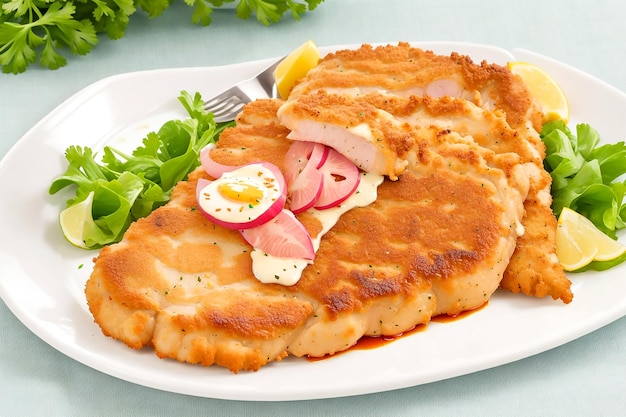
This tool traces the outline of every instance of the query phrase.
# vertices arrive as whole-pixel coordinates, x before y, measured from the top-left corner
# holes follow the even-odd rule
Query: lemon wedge
[[[564,208],[559,216],[556,234],[556,253],[560,263],[566,271],[573,271],[581,268],[587,265],[593,261],[608,261],[616,258],[626,253],[626,246],[612,239],[606,235],[593,224],[590,220],[573,210],[568,208]]]
[[[59,221],[62,232],[65,238],[73,245],[82,248],[88,248],[85,244],[84,237],[87,231],[92,229],[91,225],[93,225],[92,208],[94,196],[94,192],[93,191],[89,193],[86,199],[79,203],[62,210],[59,216]]]
[[[297,81],[302,78],[313,68],[317,66],[320,56],[318,49],[313,41],[309,40],[293,51],[279,64],[274,73],[274,77],[276,82],[278,92],[281,98],[286,99]]]
[[[509,62],[508,67],[511,72],[520,76],[523,80],[531,94],[542,107],[545,122],[557,120],[561,120],[565,123],[568,122],[570,112],[567,97],[557,82],[553,79],[542,69],[530,63],[517,61],[519,62]]]

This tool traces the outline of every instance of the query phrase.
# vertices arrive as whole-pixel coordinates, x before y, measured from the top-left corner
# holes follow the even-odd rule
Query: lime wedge
[[[62,232],[65,238],[73,245],[77,247],[87,249],[84,239],[86,231],[90,230],[95,226],[92,214],[92,208],[94,196],[94,192],[92,190],[84,200],[77,204],[64,209],[59,216],[59,221]]]

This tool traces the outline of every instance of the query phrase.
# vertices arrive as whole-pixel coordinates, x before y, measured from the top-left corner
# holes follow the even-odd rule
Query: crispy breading
[[[152,345],[158,356],[193,363],[224,366],[234,372],[258,369],[267,363],[289,356],[321,356],[349,348],[364,335],[394,335],[429,321],[434,314],[454,314],[483,305],[496,290],[515,245],[524,192],[510,185],[516,181],[511,168],[520,162],[516,154],[497,154],[456,133],[430,128],[421,133],[422,148],[398,181],[384,181],[375,204],[348,211],[322,239],[314,263],[305,268],[301,280],[291,287],[260,283],[253,277],[248,246],[237,232],[214,225],[195,208],[195,182],[206,175],[201,169],[176,186],[169,203],[131,226],[120,243],[103,249],[95,261],[94,270],[85,288],[91,313],[105,334],[136,348]],[[241,164],[269,158],[284,170],[282,158],[291,142],[276,118],[258,117],[269,105],[278,110],[279,101],[265,101],[247,105],[237,127],[225,131],[211,157],[219,163]],[[314,236],[319,230],[319,222],[306,211],[299,217]],[[482,210],[466,210],[468,204]]]
[[[437,98],[443,95],[448,95],[462,98],[487,109],[500,109],[505,112],[508,123],[514,128],[525,126],[529,118],[537,130],[541,125],[541,113],[532,110],[532,101],[521,79],[502,66],[484,61],[479,64],[474,63],[470,57],[453,52],[449,56],[436,54],[431,51],[416,48],[405,42],[401,42],[396,45],[387,45],[375,47],[365,44],[354,50],[341,50],[327,55],[293,89],[289,98],[303,96],[322,89],[332,93],[366,94],[373,91],[382,92],[404,97],[428,95]],[[446,88],[452,86],[452,92]]]
[[[557,220],[548,209],[549,207],[536,195],[529,197],[524,202],[525,215],[522,221],[526,230],[525,234],[518,238],[514,255],[511,259],[500,284],[502,288],[513,292],[540,297],[550,296],[554,299],[560,299],[565,303],[570,303],[573,299],[573,294],[571,290],[571,282],[565,275],[556,255],[555,239]],[[546,194],[546,189],[538,190],[539,194]]]
[[[292,131],[289,138],[319,142],[335,147],[363,169],[387,175],[394,180],[406,170],[408,155],[413,151],[415,130],[430,124],[471,135],[480,145],[498,152],[513,152],[520,155],[530,176],[528,196],[525,202],[525,215],[522,221],[527,233],[521,238],[502,283],[502,288],[534,296],[550,296],[568,303],[572,300],[571,285],[555,255],[555,219],[551,210],[550,177],[543,167],[545,148],[538,134],[542,118],[522,80],[504,67],[484,62],[476,64],[468,57],[453,53],[449,57],[401,44],[376,47],[365,45],[356,50],[347,50],[328,55],[296,85],[286,103],[279,110],[279,120]],[[478,114],[467,105],[467,101],[488,111]]]
[[[281,286],[260,284],[251,274],[250,248],[236,231],[214,225],[196,209],[196,183],[198,178],[207,175],[199,170],[191,174],[189,180],[181,182],[174,189],[169,203],[131,225],[120,243],[103,248],[95,261],[94,270],[86,286],[86,294],[90,309],[105,335],[117,338],[135,349],[151,344],[160,357],[207,365],[216,364],[234,370],[256,370],[270,360],[278,360],[286,355],[285,345],[315,311],[310,301],[293,297]],[[285,130],[276,123],[261,125],[253,135],[243,122],[242,127],[224,132],[222,144],[227,144],[231,139],[234,146],[214,157],[224,163],[277,156],[286,151],[284,138]],[[243,152],[242,143],[250,147],[251,152]],[[261,112],[267,107],[255,105]],[[265,119],[257,114],[256,121]],[[272,141],[269,147],[267,137]]]
[[[267,160],[285,171],[284,157],[293,139],[321,141],[362,162],[361,168],[376,167],[390,176],[379,187],[375,203],[349,210],[322,239],[313,263],[306,267],[299,282],[292,286],[260,283],[252,273],[251,249],[238,232],[212,224],[196,207],[196,182],[210,177],[200,168],[175,187],[170,202],[132,225],[120,243],[104,248],[94,260],[94,269],[85,290],[89,308],[103,333],[137,349],[151,345],[158,356],[193,363],[224,366],[234,372],[253,370],[288,356],[322,356],[349,348],[363,336],[397,335],[440,314],[454,314],[484,305],[500,285],[510,291],[571,301],[570,285],[554,254],[555,219],[550,210],[550,178],[541,165],[545,150],[537,133],[537,113],[521,80],[504,68],[486,63],[477,65],[459,54],[443,57],[402,44],[377,48],[366,45],[355,51],[341,51],[324,58],[317,69],[295,87],[289,101],[261,100],[245,106],[234,127],[224,131],[210,157],[227,166]],[[297,215],[312,237],[322,229],[319,219],[309,211]],[[334,127],[333,134],[302,136]]]

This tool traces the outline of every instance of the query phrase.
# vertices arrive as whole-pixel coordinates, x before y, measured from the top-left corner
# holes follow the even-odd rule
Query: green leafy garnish
[[[22,73],[38,59],[41,66],[53,70],[65,66],[67,62],[60,50],[69,49],[70,53],[77,55],[87,55],[99,41],[99,34],[105,34],[111,39],[119,39],[123,37],[131,16],[139,9],[146,13],[151,19],[160,15],[169,7],[173,0],[2,0],[0,10],[0,65],[4,73]],[[285,13],[290,12],[297,21],[306,10],[312,11],[325,0],[304,0],[304,3],[294,0],[238,0],[236,14],[239,19],[248,19],[254,14],[259,22],[265,25],[279,22]],[[205,26],[210,24],[214,8],[237,0],[183,0],[187,5],[193,8],[191,19],[193,23]]]
[[[215,141],[223,129],[233,124],[232,122],[219,124],[213,121],[213,115],[204,110],[202,97],[197,92],[193,97],[184,90],[178,98],[191,118],[183,120],[172,120],[167,122],[156,132],[151,132],[143,139],[142,144],[129,155],[111,147],[105,147],[103,151],[102,164],[96,161],[94,152],[89,147],[71,146],[67,148],[65,155],[69,165],[65,173],[54,180],[49,189],[49,194],[54,194],[71,185],[76,187],[75,197],[67,201],[67,208],[85,200],[90,193],[94,193],[92,210],[93,224],[88,235],[83,237],[87,248],[98,248],[111,243],[119,241],[130,224],[137,219],[146,216],[152,211],[168,201],[172,188],[199,165],[199,153],[206,145]]]
[[[624,199],[626,192],[626,181],[623,176],[626,172],[626,145],[622,142],[600,145],[600,137],[597,131],[587,124],[576,125],[576,135],[560,120],[544,124],[541,134],[542,139],[546,146],[547,152],[544,162],[545,167],[552,177],[553,213],[558,217],[564,207],[569,207],[591,220],[598,228],[612,238],[616,238],[616,231],[626,227],[626,206]]]
[[[238,17],[242,19],[248,19],[254,13],[258,21],[265,25],[278,22],[287,11],[291,11],[292,15],[296,20],[300,20],[300,15],[304,13],[307,9],[312,11],[324,0],[305,0],[305,4],[297,2],[293,0],[240,0],[236,8]]]

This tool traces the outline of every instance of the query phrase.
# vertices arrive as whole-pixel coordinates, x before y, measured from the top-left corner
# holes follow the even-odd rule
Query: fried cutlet
[[[429,321],[434,314],[454,314],[483,305],[496,290],[516,245],[528,180],[519,154],[495,152],[478,144],[471,136],[433,126],[423,128],[403,174],[395,181],[386,180],[378,187],[378,197],[372,205],[350,209],[322,239],[313,263],[306,267],[299,282],[292,286],[260,283],[253,275],[250,254],[251,250],[239,233],[213,224],[196,209],[195,186],[199,178],[209,178],[200,168],[175,187],[170,202],[132,225],[120,243],[104,248],[94,260],[94,269],[85,290],[90,310],[105,335],[121,340],[133,349],[151,345],[159,357],[200,364],[224,366],[234,372],[256,369],[287,356],[321,356],[347,349],[364,336],[395,335]],[[247,104],[235,127],[224,131],[211,157],[220,164],[236,165],[263,160],[273,162],[284,171],[284,156],[289,146],[288,131],[275,116],[282,102],[273,99]],[[313,237],[320,231],[319,220],[308,211],[298,216]]]
[[[402,43],[373,48],[367,44],[356,50],[344,50],[328,55],[295,86],[287,101],[278,111],[280,121],[291,130],[290,139],[319,142],[334,147],[363,169],[396,179],[407,169],[409,156],[416,145],[416,131],[431,125],[473,136],[480,145],[498,153],[511,152],[519,154],[531,178],[522,223],[527,232],[519,239],[516,252],[501,283],[504,289],[539,297],[548,296],[569,303],[572,299],[571,284],[559,263],[555,253],[556,220],[551,210],[550,177],[543,167],[544,147],[537,132],[541,125],[541,117],[521,79],[502,66],[486,63],[476,64],[468,57],[454,53],[449,56],[438,55]],[[430,113],[424,96],[441,107],[441,99],[449,99],[449,112],[442,109]],[[486,111],[478,113],[463,103],[470,103]]]

